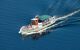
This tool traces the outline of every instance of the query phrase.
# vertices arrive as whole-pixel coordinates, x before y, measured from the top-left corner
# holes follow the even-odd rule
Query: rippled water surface
[[[80,9],[80,0],[0,0],[0,50],[80,50],[80,12],[74,15],[69,18],[68,19],[65,23],[62,24],[62,26],[59,26],[55,29],[51,29],[53,30],[55,30],[48,33],[50,34],[43,36],[37,40],[34,40],[30,38],[26,38],[25,40],[22,40],[21,36],[18,33],[19,30],[21,26],[28,24],[31,18],[32,18],[37,14],[41,15],[45,14],[53,16],[54,15],[58,16],[62,16],[66,14],[70,13],[78,9]]]

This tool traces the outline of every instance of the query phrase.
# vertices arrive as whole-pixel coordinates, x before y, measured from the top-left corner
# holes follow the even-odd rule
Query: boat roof
[[[32,18],[34,19],[30,19],[33,20],[38,20],[36,18]]]
[[[38,16],[40,20],[45,20],[51,17],[52,16],[46,15],[40,15],[42,16]]]

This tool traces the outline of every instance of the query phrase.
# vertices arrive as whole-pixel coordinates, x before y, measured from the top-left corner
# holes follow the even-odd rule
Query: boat
[[[53,24],[54,24],[56,20],[54,19],[57,17],[54,16],[52,17],[48,15],[42,15],[40,16],[36,15],[34,19],[33,17],[31,20],[31,23],[30,24],[26,26],[22,26],[19,32],[20,33],[23,35],[28,35],[35,34],[39,33],[37,34],[43,34],[41,33],[49,28],[47,27],[49,27]]]
[[[21,27],[19,32],[22,36],[25,35],[26,36],[39,34],[40,35],[44,34],[42,33],[48,30],[46,29],[49,29],[56,26],[57,25],[62,22],[64,22],[61,20],[64,20],[70,16],[71,16],[79,12],[80,12],[80,10],[76,10],[78,11],[75,11],[66,15],[65,15],[61,17],[54,16],[46,15],[39,15],[41,16],[37,15],[33,18],[31,19],[31,23],[29,25],[23,26]],[[58,20],[60,22],[56,24],[55,24]]]

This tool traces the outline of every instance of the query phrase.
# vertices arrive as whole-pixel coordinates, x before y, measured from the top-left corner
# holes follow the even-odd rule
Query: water
[[[48,35],[43,36],[37,40],[34,40],[30,38],[26,38],[25,40],[22,40],[22,38],[18,33],[19,30],[21,26],[28,24],[31,18],[32,18],[37,14],[41,15],[43,14],[47,14],[52,16],[53,15],[62,16],[69,13],[74,11],[78,9],[80,9],[80,0],[65,0],[67,1],[59,0],[0,0],[0,49],[3,50],[17,50],[15,49],[20,50],[80,50],[80,19],[79,21],[80,17],[80,12],[74,15],[69,18],[68,19],[65,23],[63,23],[55,29],[51,29],[55,31],[50,32]]]

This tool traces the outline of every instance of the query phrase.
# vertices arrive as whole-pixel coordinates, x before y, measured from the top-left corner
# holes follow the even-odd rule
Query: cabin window
[[[38,21],[39,23],[43,22],[43,21],[39,19]]]

